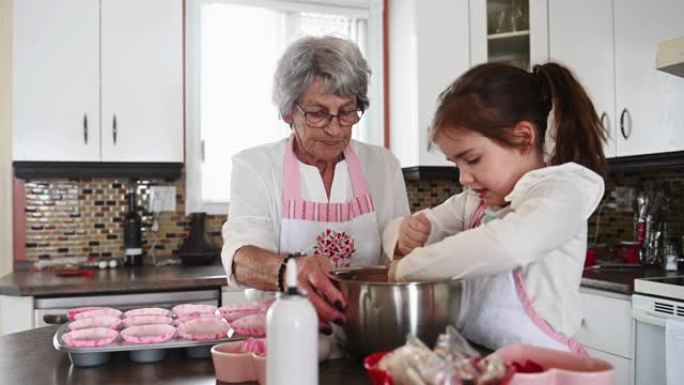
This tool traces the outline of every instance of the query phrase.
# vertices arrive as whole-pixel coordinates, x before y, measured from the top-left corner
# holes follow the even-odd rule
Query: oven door
[[[634,361],[636,385],[657,384],[677,385],[684,384],[684,371],[681,364],[681,357],[678,352],[684,351],[684,338],[668,338],[666,325],[669,320],[684,321],[684,302],[655,297],[634,294],[632,298],[632,313],[635,323],[635,350]]]
[[[635,377],[635,385],[647,385],[666,384],[666,354],[665,327],[666,317],[653,314],[639,309],[633,309],[633,317],[635,321],[635,350],[634,355]]]

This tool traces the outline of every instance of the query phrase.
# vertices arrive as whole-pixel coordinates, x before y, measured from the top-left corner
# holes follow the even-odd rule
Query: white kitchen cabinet
[[[584,311],[584,319],[581,327],[577,334],[576,338],[588,351],[591,356],[608,361],[615,366],[615,384],[633,384],[634,336],[634,324],[631,313],[631,300],[629,296],[603,291],[584,288],[580,289]]]
[[[659,71],[655,69],[656,47],[659,42],[684,35],[684,0],[657,0],[653,1],[631,0],[616,0],[614,4],[615,20],[615,73],[616,111],[620,112],[623,122],[618,142],[618,155],[623,156],[684,150],[684,79]]]
[[[399,159],[402,167],[427,166],[451,166],[437,149],[428,150],[429,138],[429,127],[436,108],[437,97],[445,88],[470,67],[468,20],[468,1],[435,0],[429,1],[415,0],[389,2],[387,10],[389,15],[389,64],[390,148]]]
[[[549,0],[549,44],[550,58],[564,63],[570,66],[587,89],[610,135],[610,139],[606,149],[606,156],[625,156],[684,150],[684,136],[681,132],[684,122],[684,79],[655,70],[656,47],[658,42],[674,37],[684,35],[684,25],[681,21],[681,16],[684,12],[684,2],[677,0],[657,0],[649,3],[636,0],[619,0],[577,1]]]
[[[23,0],[14,3],[13,104],[13,159],[20,161],[104,161],[127,162],[183,162],[183,56],[182,52],[183,32],[182,0],[55,0],[47,2],[39,0]]]
[[[549,0],[549,53],[550,59],[569,66],[588,93],[608,134],[607,142],[603,149],[607,157],[617,157],[618,117],[615,112],[615,95],[614,91],[615,73],[614,67],[613,0],[577,0],[570,2],[563,0]]]
[[[102,72],[101,76],[102,102],[102,160],[122,162],[132,161],[183,162],[183,101],[182,96],[183,47],[183,9],[181,0],[102,0],[102,29],[101,44]]]
[[[99,2],[91,0],[52,1],[34,0],[21,0],[13,3],[13,160],[91,161],[100,160],[99,115]]]
[[[528,69],[534,64],[546,62],[548,58],[547,0],[470,0],[470,18],[471,65],[476,65],[489,62],[504,61]]]

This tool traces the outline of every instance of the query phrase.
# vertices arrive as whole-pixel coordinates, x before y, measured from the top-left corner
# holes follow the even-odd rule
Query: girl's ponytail
[[[539,88],[542,94],[542,103],[551,109],[549,123],[553,124],[547,128],[555,139],[555,148],[548,163],[556,165],[568,162],[574,162],[582,165],[606,177],[607,167],[603,147],[606,137],[606,133],[603,127],[591,101],[583,88],[568,69],[556,63],[548,63],[541,65],[535,65],[533,69],[533,75],[539,83]]]

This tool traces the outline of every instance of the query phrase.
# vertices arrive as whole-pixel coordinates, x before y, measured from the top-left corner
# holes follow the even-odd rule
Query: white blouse
[[[475,229],[464,231],[481,199],[469,190],[454,196],[438,206],[424,211],[431,223],[431,232],[425,247],[415,249],[398,263],[396,272],[400,280],[427,280],[451,278],[472,278],[493,275],[522,267],[522,273],[528,293],[537,312],[556,330],[568,336],[573,336],[579,328],[583,317],[579,291],[587,245],[587,221],[600,202],[604,192],[604,181],[599,175],[574,162],[531,171],[524,175],[505,199],[510,205],[499,210],[488,210],[488,214],[494,215],[499,218]],[[383,235],[383,248],[389,257],[393,256],[401,220],[397,219],[389,224]]]
[[[287,138],[277,142],[266,144],[245,150],[232,157],[233,167],[231,178],[231,199],[228,219],[222,229],[224,243],[221,255],[223,264],[228,276],[229,285],[239,286],[235,280],[232,269],[232,263],[235,252],[243,246],[250,245],[278,253],[280,249],[279,241],[282,212],[283,188],[283,168]],[[390,220],[408,215],[409,209],[405,184],[399,162],[393,154],[384,148],[352,140],[350,144],[357,156],[366,177],[377,217],[379,235]],[[347,168],[347,162],[343,160],[336,164],[329,200],[319,171],[316,167],[299,162],[302,198],[317,202],[340,203],[350,200],[353,196],[351,181]]]

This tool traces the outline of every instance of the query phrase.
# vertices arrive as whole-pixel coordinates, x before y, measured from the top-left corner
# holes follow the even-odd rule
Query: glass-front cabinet
[[[547,0],[470,0],[471,43],[471,64],[475,65],[488,62],[505,62],[528,70],[533,64],[544,62],[548,59],[548,39]]]

